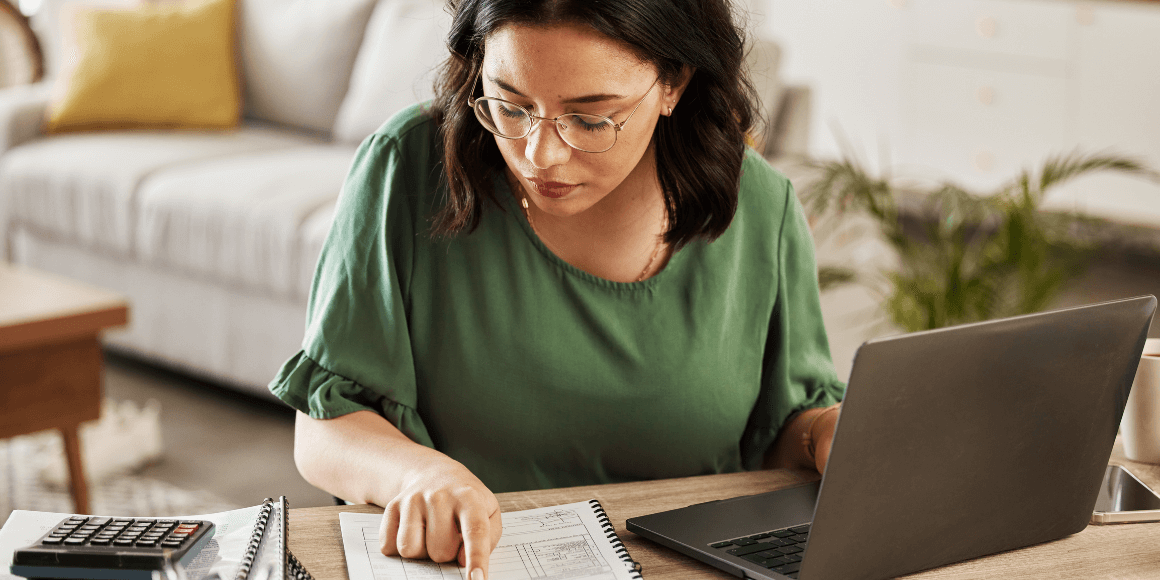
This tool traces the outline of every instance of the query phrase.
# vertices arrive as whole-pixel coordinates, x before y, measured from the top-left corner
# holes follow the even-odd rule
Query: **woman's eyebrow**
[[[609,94],[594,94],[568,99],[561,102],[565,104],[594,103],[622,99],[627,98],[623,95]],[[514,87],[502,80],[488,76],[490,80],[505,91],[526,98],[526,96]]]

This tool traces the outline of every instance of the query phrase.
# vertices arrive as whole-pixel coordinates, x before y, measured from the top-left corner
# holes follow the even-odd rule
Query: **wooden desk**
[[[79,423],[98,418],[100,413],[102,356],[98,334],[106,327],[123,325],[127,322],[128,308],[124,299],[116,294],[29,269],[0,263],[0,439],[47,429],[59,429],[63,436],[70,475],[70,486],[77,513],[90,513],[87,487],[85,482],[78,433]]]
[[[775,490],[813,479],[809,473],[796,471],[764,471],[634,483],[498,494],[503,511],[528,509],[597,498],[605,508],[631,555],[642,564],[645,579],[736,578],[626,531],[625,519],[701,502]],[[965,562],[907,576],[916,579],[963,579],[998,578],[1011,579],[1078,578],[1154,579],[1160,577],[1160,522],[1154,523],[1089,526],[1081,532],[1061,540]],[[317,580],[347,579],[337,513],[343,511],[381,513],[383,509],[371,506],[328,507],[292,509],[290,519],[290,548]],[[1160,489],[1160,467],[1124,461],[1118,449],[1113,454],[1113,463],[1123,463],[1154,489]]]

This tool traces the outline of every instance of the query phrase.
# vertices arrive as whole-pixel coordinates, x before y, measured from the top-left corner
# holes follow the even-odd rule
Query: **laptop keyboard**
[[[801,554],[804,550],[811,524],[804,524],[749,536],[713,543],[711,547],[722,551],[730,555],[737,556],[778,573],[796,579],[800,570]]]

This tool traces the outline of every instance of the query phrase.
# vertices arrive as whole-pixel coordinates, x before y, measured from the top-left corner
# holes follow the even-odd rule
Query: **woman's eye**
[[[524,110],[519,108],[506,105],[499,102],[498,106],[500,113],[505,116],[511,118],[523,118],[526,114]]]
[[[586,119],[578,115],[573,115],[572,118],[574,123],[577,127],[586,131],[595,132],[605,130],[609,128],[609,123],[602,120],[590,119]]]

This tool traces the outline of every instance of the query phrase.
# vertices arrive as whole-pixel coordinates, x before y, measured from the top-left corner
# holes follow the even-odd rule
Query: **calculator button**
[[[49,534],[51,535],[49,536],[56,537],[63,537],[69,535],[70,531],[65,531],[55,530]]]
[[[117,546],[131,546],[134,541],[133,539],[123,538],[119,538],[115,540],[114,539],[113,544]]]
[[[200,521],[182,521],[180,522],[182,526],[195,526],[195,527],[200,525]]]
[[[158,520],[158,523],[164,524],[172,526],[177,524],[177,520],[167,519],[161,519],[163,520]]]
[[[70,537],[65,539],[64,539],[63,543],[67,545],[80,545],[85,542],[85,538]]]
[[[89,519],[86,517],[79,516],[69,517],[66,521],[70,523],[83,523]]]
[[[51,545],[60,544],[64,538],[60,537],[49,537],[42,540],[42,544]]]
[[[99,526],[86,525],[79,528],[77,529],[80,531],[95,531],[99,529]]]
[[[105,537],[97,537],[92,539],[90,543],[93,545],[107,545],[111,542],[111,538]]]
[[[177,540],[166,540],[160,543],[164,547],[177,547],[181,546],[181,542]]]
[[[94,517],[88,520],[88,525],[102,526],[110,522],[112,518],[106,517]]]
[[[137,541],[134,545],[141,547],[155,547],[158,542],[152,539],[144,539],[144,538]]]
[[[125,525],[133,523],[134,520],[130,518],[118,518],[113,520],[113,523],[118,524],[123,524]]]

